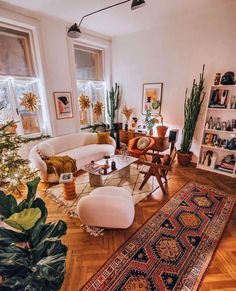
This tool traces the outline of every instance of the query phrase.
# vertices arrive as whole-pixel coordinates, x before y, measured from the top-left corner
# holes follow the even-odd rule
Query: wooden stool
[[[65,184],[64,185],[64,199],[67,200],[72,200],[76,198],[75,186],[74,181],[73,173],[62,173],[60,176],[59,183]]]

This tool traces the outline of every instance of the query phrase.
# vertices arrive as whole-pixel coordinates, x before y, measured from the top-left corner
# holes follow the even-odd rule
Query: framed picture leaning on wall
[[[151,103],[156,100],[160,101],[160,105],[162,100],[162,93],[163,83],[144,83],[143,86],[142,105],[142,114],[145,115],[147,107],[148,108],[152,110],[154,114],[154,111],[151,106]],[[160,107],[159,106],[158,110],[155,110],[155,113],[159,114],[161,110],[161,104]]]
[[[72,104],[71,96],[71,92],[53,92],[55,105],[56,111],[57,119],[62,119],[71,118],[73,117]]]

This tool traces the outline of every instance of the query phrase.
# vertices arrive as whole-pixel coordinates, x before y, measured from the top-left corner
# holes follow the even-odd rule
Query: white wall
[[[34,29],[38,37],[39,43],[41,62],[42,60],[42,71],[44,78],[45,87],[48,104],[49,115],[51,120],[52,129],[52,133],[54,136],[67,134],[79,131],[79,120],[77,106],[77,98],[74,68],[73,41],[67,37],[67,30],[70,24],[59,19],[36,13],[7,4],[0,3],[0,21],[7,22],[20,26],[26,26],[31,29]],[[74,118],[66,119],[57,120],[56,116],[53,92],[72,92],[72,99]],[[104,49],[106,56],[106,81],[109,82],[110,78],[110,50],[111,42],[110,38],[84,30],[82,39],[83,43],[95,44]]]
[[[198,78],[200,72],[203,64],[206,64],[206,91],[213,82],[215,73],[219,72],[223,73],[231,70],[236,73],[236,34],[235,30],[236,26],[236,2],[217,8],[212,7],[210,10],[192,15],[187,15],[183,18],[179,19],[172,19],[167,21],[161,25],[150,30],[113,38],[113,80],[121,83],[123,90],[123,102],[126,101],[129,107],[134,107],[136,116],[141,120],[142,92],[142,84],[153,82],[164,82],[162,101],[162,106],[161,111],[163,115],[165,124],[172,128],[177,128],[182,129],[183,121],[183,113],[184,95],[186,87],[191,88],[193,78]],[[192,149],[197,156],[201,139],[201,131],[204,115],[204,106],[199,118],[196,130]]]

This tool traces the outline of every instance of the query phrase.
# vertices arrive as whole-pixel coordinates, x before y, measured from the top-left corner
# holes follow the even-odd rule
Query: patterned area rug
[[[235,202],[235,198],[219,191],[205,186],[193,183],[190,183],[186,185],[157,212],[116,252],[98,272],[82,289],[91,291],[100,290],[120,290],[124,291],[133,290],[148,290],[152,291],[157,290],[196,290],[210,261],[232,211]]]
[[[139,174],[139,170],[138,170],[136,165],[131,165],[131,174],[129,178],[120,178],[118,173],[108,175],[103,177],[104,182],[104,186],[116,186],[124,188],[128,190],[133,196],[134,204],[136,204],[145,198],[159,187],[159,186],[155,178],[151,177],[145,185],[142,190],[138,190],[143,180],[143,174]],[[68,201],[64,199],[63,190],[64,192],[63,184],[56,185],[46,190],[46,192],[58,205],[58,206],[63,208],[65,212],[69,214],[71,217],[78,218],[77,211],[76,212],[78,202],[81,198],[89,194],[94,188],[89,185],[89,179],[88,172],[82,175],[77,177],[75,181],[75,185],[77,197],[74,200]]]

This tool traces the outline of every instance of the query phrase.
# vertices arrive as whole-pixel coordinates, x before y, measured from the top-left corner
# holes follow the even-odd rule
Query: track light
[[[131,0],[126,0],[110,6],[106,7],[90,13],[82,17],[81,21],[80,22],[78,26],[76,23],[72,25],[69,29],[67,33],[70,38],[79,38],[81,34],[80,28],[79,28],[84,18],[88,17],[89,16],[97,13],[111,8],[128,2],[131,1]],[[144,6],[145,2],[144,0],[132,0],[131,9],[133,10],[141,7]]]

